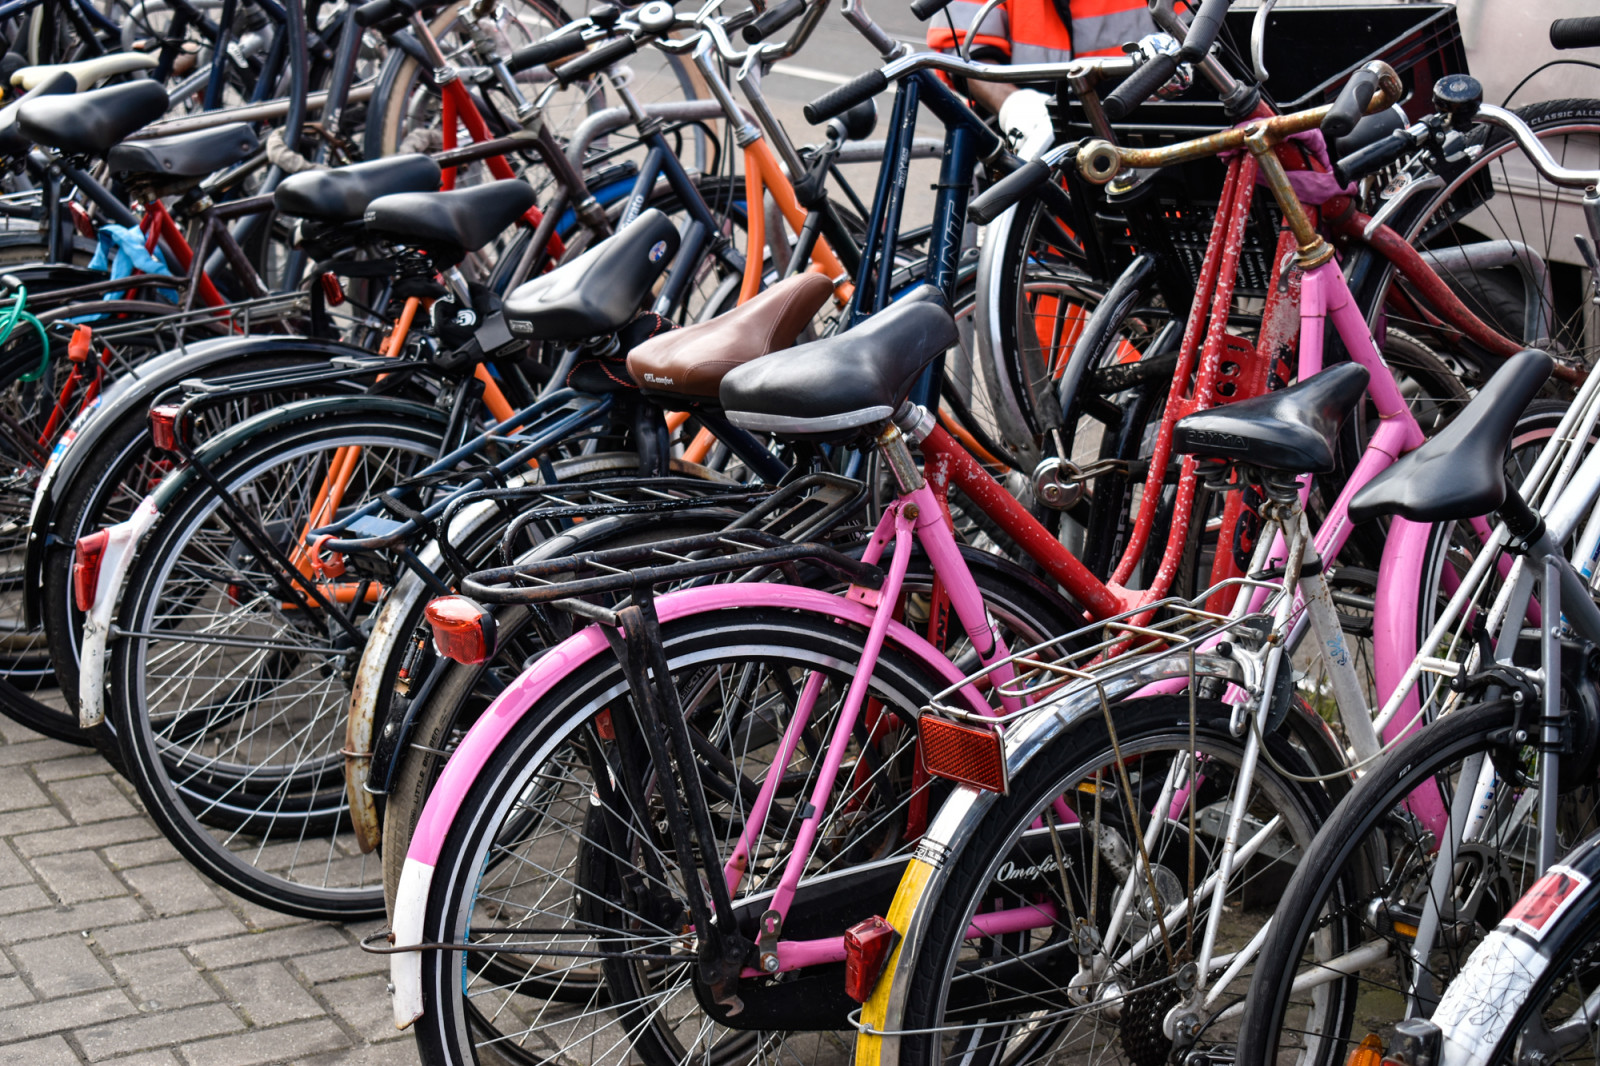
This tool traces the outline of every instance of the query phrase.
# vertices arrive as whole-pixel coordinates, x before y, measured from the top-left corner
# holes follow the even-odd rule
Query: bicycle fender
[[[393,945],[398,948],[422,944],[426,912],[436,865],[445,836],[458,815],[468,791],[512,728],[567,674],[597,656],[612,654],[600,626],[591,625],[542,655],[501,693],[470,729],[450,759],[425,804],[404,863],[392,914]],[[873,610],[862,604],[818,590],[763,584],[733,584],[668,593],[657,600],[657,613],[663,624],[694,614],[743,607],[777,606],[865,626],[871,625]],[[405,1030],[424,1014],[420,951],[399,951],[391,956],[392,1001],[396,1028]],[[923,637],[896,620],[888,626],[887,641],[923,661],[952,684],[960,683],[964,674]],[[959,691],[973,711],[986,712],[989,703],[969,684]]]
[[[856,1066],[898,1063],[906,994],[917,953],[927,934],[931,904],[946,892],[951,859],[974,838],[999,794],[960,785],[938,811],[908,864],[886,920],[901,935],[880,980],[860,1012],[855,1055]],[[1237,662],[1216,655],[1196,655],[1192,675],[1187,654],[1152,661],[1139,669],[1099,685],[1074,686],[1039,706],[1034,713],[1013,723],[1003,737],[1008,779],[1012,779],[1058,735],[1080,722],[1102,714],[1102,691],[1107,702],[1132,695],[1158,682],[1199,677],[1241,681]]]
[[[98,574],[93,604],[85,618],[80,657],[79,694],[79,726],[86,729],[98,726],[104,722],[104,700],[108,637],[114,611],[121,599],[122,591],[138,545],[160,517],[160,510],[153,496],[147,496],[141,502],[131,518],[108,528],[109,538]]]

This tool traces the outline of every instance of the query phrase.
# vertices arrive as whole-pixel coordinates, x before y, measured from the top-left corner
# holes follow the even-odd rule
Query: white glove
[[[999,129],[1010,140],[1013,152],[1025,160],[1031,160],[1049,149],[1054,141],[1054,130],[1048,110],[1050,96],[1035,90],[1023,89],[1010,94],[1002,103],[998,116]]]

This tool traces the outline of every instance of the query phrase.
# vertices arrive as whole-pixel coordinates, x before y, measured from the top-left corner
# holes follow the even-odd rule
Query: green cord
[[[38,318],[25,310],[27,291],[25,286],[19,286],[17,294],[10,308],[0,318],[0,346],[8,341],[19,321],[24,322],[33,328],[39,337],[43,350],[39,364],[33,371],[20,375],[17,380],[21,383],[33,383],[42,378],[48,367],[50,356],[50,342],[46,329]]]

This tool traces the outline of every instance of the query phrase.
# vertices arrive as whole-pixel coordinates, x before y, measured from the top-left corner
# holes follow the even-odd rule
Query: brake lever
[[[1264,65],[1264,40],[1267,18],[1278,0],[1262,0],[1261,6],[1256,9],[1251,32],[1251,59],[1254,76],[1258,84],[1264,84],[1268,79],[1269,75]]]

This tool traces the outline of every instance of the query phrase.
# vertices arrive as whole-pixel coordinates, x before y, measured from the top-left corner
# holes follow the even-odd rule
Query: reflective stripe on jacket
[[[1013,64],[1063,62],[1078,56],[1119,55],[1124,43],[1136,41],[1154,29],[1144,0],[1070,0],[1071,24],[1070,30],[1063,22],[1055,0],[1005,0],[986,17],[974,38],[974,47],[985,45],[1001,50]],[[942,18],[927,31],[927,46],[944,52],[959,49],[969,25],[983,5],[975,0],[954,0],[947,9],[955,30]]]

